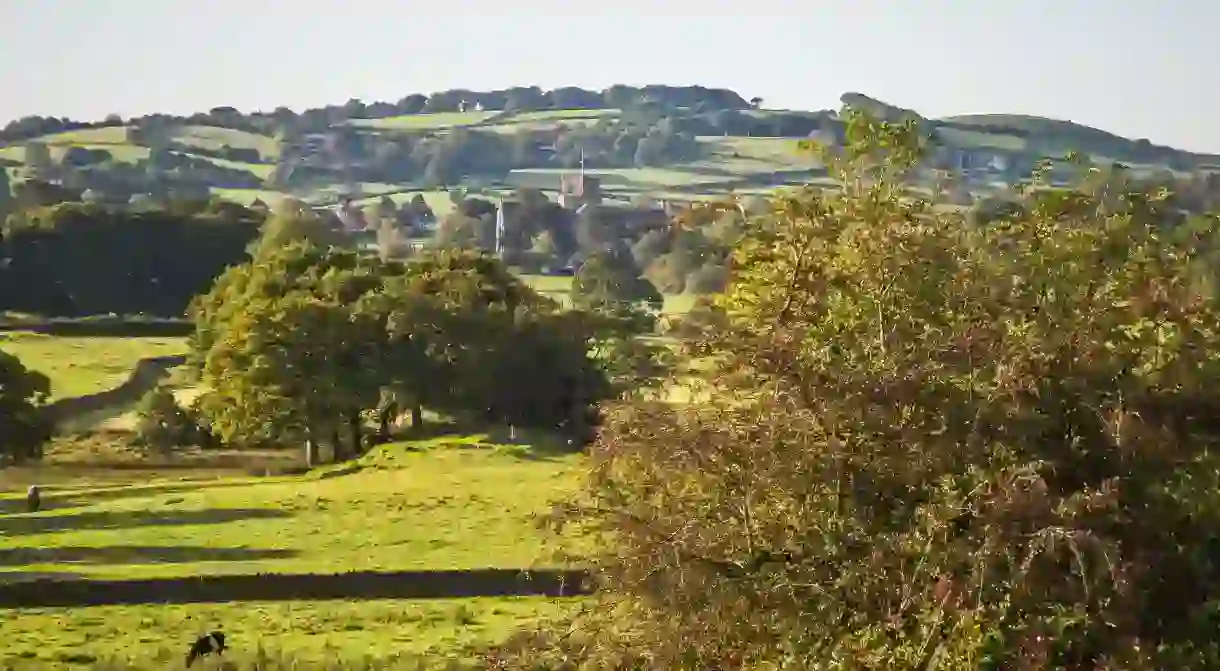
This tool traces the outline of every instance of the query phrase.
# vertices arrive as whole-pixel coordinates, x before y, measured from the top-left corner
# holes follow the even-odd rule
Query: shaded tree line
[[[111,313],[179,317],[193,298],[207,290],[226,267],[246,260],[246,247],[257,235],[262,216],[235,204],[201,201],[176,203],[168,210],[133,211],[78,203],[36,206],[12,213],[0,232],[0,310],[33,313],[49,316],[75,317]]]

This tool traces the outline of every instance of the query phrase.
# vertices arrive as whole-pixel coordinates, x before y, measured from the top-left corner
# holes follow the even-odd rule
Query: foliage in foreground
[[[597,446],[586,499],[562,516],[607,538],[596,566],[605,601],[572,621],[570,631],[527,639],[503,650],[505,668],[568,669],[1118,669],[1218,668],[1220,649],[1214,635],[1220,585],[1220,461],[1217,457],[1220,309],[1198,264],[1209,230],[1168,237],[1159,200],[1144,193],[1104,197],[1070,191],[1047,195],[1026,212],[979,228],[900,197],[899,176],[917,152],[913,130],[855,118],[848,127],[849,150],[834,163],[847,185],[841,194],[809,192],[778,200],[771,216],[753,221],[734,258],[732,285],[692,347],[707,363],[708,400],[681,408],[639,402],[612,412]]]

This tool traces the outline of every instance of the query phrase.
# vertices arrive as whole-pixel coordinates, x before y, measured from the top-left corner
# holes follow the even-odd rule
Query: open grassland
[[[601,109],[576,109],[531,111],[514,113],[507,119],[512,122],[543,121],[565,121],[579,119],[596,119],[617,117],[621,114],[621,110],[609,108]]]
[[[187,348],[185,340],[178,338],[70,337],[60,337],[24,332],[0,333],[0,349],[17,356],[28,367],[48,375],[51,381],[53,398],[64,398],[91,394],[117,386],[129,375],[138,360],[147,357],[186,354]]]
[[[61,500],[57,505],[73,505],[75,494],[87,493],[87,497],[97,497],[102,489],[118,488],[128,496],[131,486],[152,487],[180,486],[184,483],[262,477],[269,473],[299,473],[305,471],[302,453],[294,450],[213,450],[183,449],[168,455],[152,453],[131,445],[130,426],[123,430],[98,429],[79,434],[57,436],[46,448],[42,461],[0,469],[0,513],[19,511],[22,507],[21,496],[29,485],[36,483]]]
[[[453,211],[455,207],[448,191],[439,190],[403,190],[385,194],[398,205],[411,201],[416,195],[421,195],[436,217],[443,217]],[[377,203],[382,198],[381,194],[376,196],[366,196],[353,202],[364,207]]]
[[[696,139],[712,152],[713,157],[719,159],[757,162],[773,168],[796,169],[818,167],[820,162],[814,154],[800,148],[800,140],[789,138],[769,138],[701,136]]]
[[[484,122],[502,112],[496,111],[469,111],[467,112],[454,112],[406,115],[376,119],[357,119],[349,122],[354,126],[384,130],[437,130],[476,125]]]
[[[977,147],[981,148],[985,147],[1011,151],[1022,151],[1026,149],[1027,141],[1023,138],[1013,135],[990,133],[959,128],[941,127],[936,131],[941,137],[957,146]]]
[[[128,126],[112,126],[108,127],[81,129],[48,135],[38,138],[37,141],[52,145],[119,145],[130,144]]]
[[[255,200],[260,200],[270,207],[274,207],[288,195],[282,192],[258,189],[214,188],[209,190],[214,196],[244,205],[251,205]]]
[[[24,669],[78,668],[111,660],[129,667],[160,670],[180,668],[184,652],[195,636],[220,628],[226,633],[229,660],[251,665],[240,668],[278,668],[274,666],[253,666],[260,658],[289,659],[311,666],[329,662],[329,668],[364,668],[356,665],[366,663],[373,668],[385,668],[396,656],[424,655],[435,665],[463,656],[463,649],[502,641],[516,629],[561,616],[573,607],[573,601],[538,598],[475,599],[423,601],[335,601],[133,606],[104,606],[84,608],[28,609],[0,615],[0,667]]]
[[[535,516],[575,490],[579,480],[579,456],[549,456],[525,445],[495,445],[484,435],[385,445],[354,462],[304,476],[226,479],[200,482],[165,482],[139,486],[80,489],[48,494],[46,510],[35,514],[6,515],[0,536],[0,570],[115,579],[257,573],[334,573],[352,570],[406,570],[545,567],[554,548],[534,525]],[[11,510],[19,501],[17,492],[0,498],[0,505]]]
[[[185,145],[196,146],[210,150],[218,150],[225,146],[237,148],[258,150],[264,161],[273,161],[278,158],[279,148],[274,138],[245,131],[209,126],[184,126],[172,138]]]
[[[198,158],[208,161],[219,167],[234,170],[239,170],[249,172],[259,178],[265,180],[275,169],[275,165],[271,164],[257,163],[247,163],[211,157],[199,156]]]
[[[527,131],[552,130],[562,128],[573,128],[593,125],[604,119],[611,119],[620,115],[622,111],[615,109],[596,109],[592,110],[550,110],[512,113],[487,126],[487,130],[508,133]]]

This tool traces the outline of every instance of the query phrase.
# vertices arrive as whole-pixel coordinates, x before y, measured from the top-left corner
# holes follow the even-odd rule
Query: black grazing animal
[[[225,637],[223,633],[214,631],[197,639],[190,648],[186,658],[186,666],[189,667],[199,658],[213,653],[222,654],[225,648]]]

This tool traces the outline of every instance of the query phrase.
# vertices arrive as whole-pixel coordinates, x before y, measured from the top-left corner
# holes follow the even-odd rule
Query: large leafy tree
[[[51,392],[49,379],[43,374],[26,368],[17,357],[0,350],[0,467],[9,463],[20,463],[41,458],[43,445],[50,439],[53,429],[52,423],[42,409]]]
[[[735,254],[733,281],[695,341],[707,393],[682,407],[638,402],[615,410],[597,446],[586,498],[567,517],[604,533],[596,564],[605,603],[576,618],[571,635],[525,647],[520,667],[566,658],[587,668],[708,669],[1216,668],[1220,661],[1213,620],[1220,593],[1220,561],[1214,547],[1220,509],[1216,384],[1220,381],[1220,306],[1187,271],[1198,250],[1188,241],[1164,236],[1154,199],[1073,192],[1036,200],[1029,210],[981,229],[903,196],[902,176],[918,156],[917,130],[850,115],[845,152],[829,161],[844,185],[839,192],[811,191],[777,199],[770,217],[752,220]]]
[[[571,300],[576,307],[588,310],[617,311],[639,304],[645,304],[659,311],[664,299],[653,283],[642,276],[639,268],[636,264],[629,249],[616,247],[595,251],[581,265],[574,278],[571,291]]]
[[[359,439],[358,414],[376,403],[381,386],[375,376],[383,333],[375,317],[362,310],[364,296],[377,291],[391,273],[377,257],[362,257],[351,251],[323,249],[305,242],[265,251],[256,262],[229,270],[209,294],[198,299],[192,311],[197,326],[193,341],[194,360],[209,391],[200,403],[218,436],[233,442],[262,442],[296,438],[316,443],[327,437],[339,456],[357,449]],[[350,433],[346,444],[337,437],[342,428]]]

